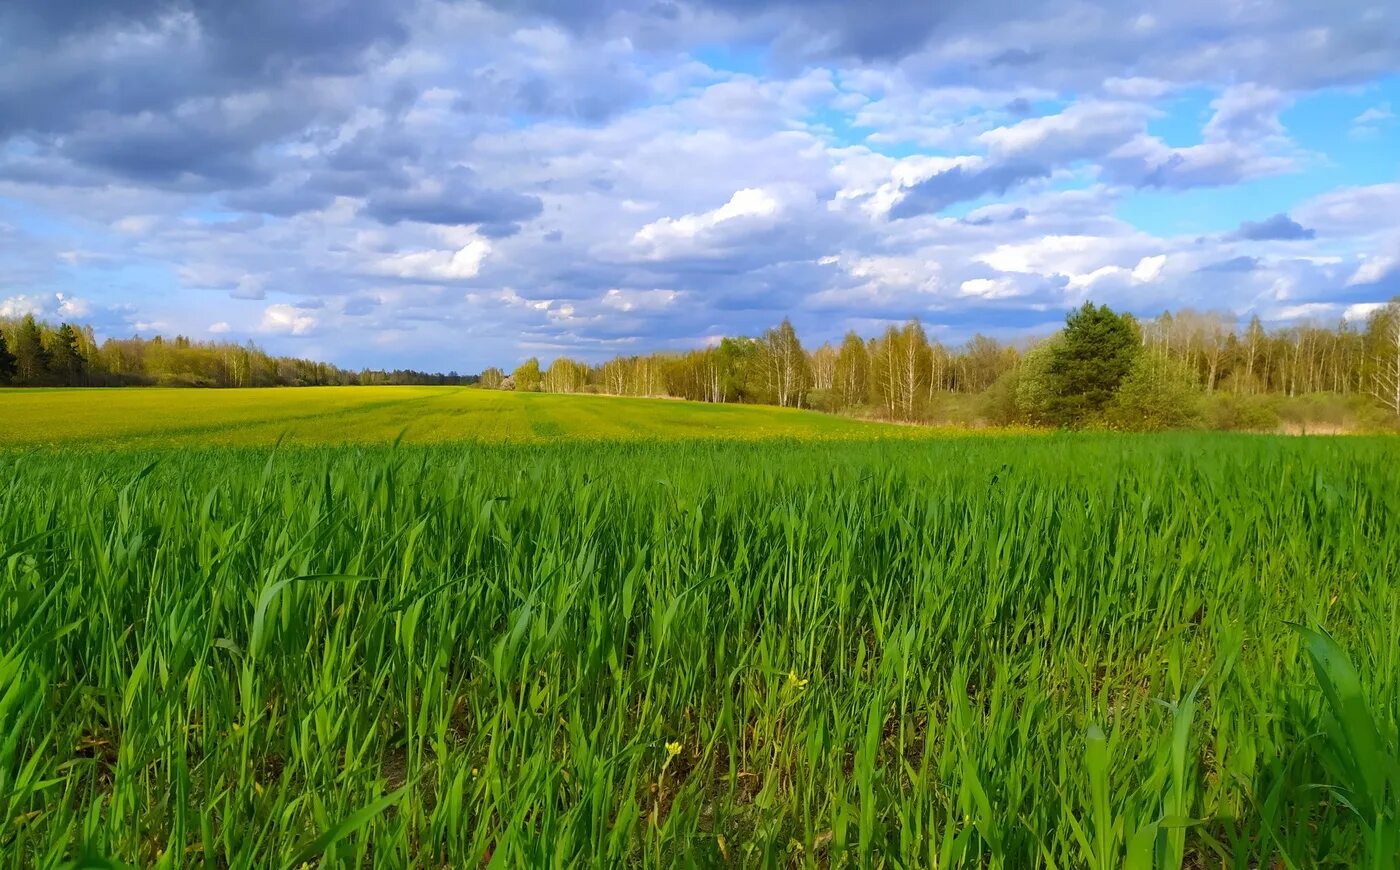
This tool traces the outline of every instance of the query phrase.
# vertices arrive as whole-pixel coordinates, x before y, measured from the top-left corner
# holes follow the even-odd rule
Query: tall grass
[[[0,455],[0,861],[17,867],[105,861],[151,866],[795,865],[1065,867],[1392,866],[1397,859],[1396,731],[1400,710],[1400,468],[1390,441],[1108,436],[862,444],[647,444]]]

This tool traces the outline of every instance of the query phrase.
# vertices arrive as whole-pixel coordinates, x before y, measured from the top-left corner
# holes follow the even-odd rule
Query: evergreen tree
[[[17,361],[15,357],[9,350],[4,334],[0,331],[0,384],[10,383],[17,371]]]
[[[41,380],[48,372],[48,355],[43,345],[41,329],[31,313],[21,319],[15,331],[15,345],[11,352],[16,360],[16,374],[20,383],[31,383]]]
[[[67,384],[74,384],[78,382],[86,368],[86,360],[81,352],[79,333],[68,323],[63,323],[54,336],[48,367],[50,372]]]
[[[1087,301],[1083,307],[1069,314],[1059,341],[1052,352],[1048,368],[1051,396],[1048,409],[1051,420],[1060,425],[1081,425],[1100,413],[1113,397],[1141,349],[1139,335],[1134,323],[1129,317],[1115,313],[1105,305],[1095,306]]]

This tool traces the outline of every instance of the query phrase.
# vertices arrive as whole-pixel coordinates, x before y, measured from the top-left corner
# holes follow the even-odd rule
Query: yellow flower
[[[797,690],[802,690],[808,685],[809,679],[799,679],[794,671],[790,671],[788,675],[788,685]]]
[[[682,745],[678,742],[668,742],[665,747],[667,754],[668,760],[680,754],[682,750]]]

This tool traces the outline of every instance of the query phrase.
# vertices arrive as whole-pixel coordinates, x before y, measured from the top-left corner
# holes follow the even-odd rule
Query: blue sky
[[[752,334],[790,315],[809,344],[916,316],[941,340],[957,343],[980,331],[1012,339],[1046,332],[1086,298],[1143,314],[1192,306],[1275,322],[1355,320],[1400,291],[1400,16],[1393,4],[1106,3],[894,0],[872,7],[829,0],[611,0],[601,3],[357,0],[308,5],[267,1],[137,0],[117,5],[58,0],[0,9],[0,317],[28,313],[92,323],[103,336],[167,333],[255,341],[276,351],[358,365],[468,370],[566,354],[588,359],[703,344],[726,334]]]

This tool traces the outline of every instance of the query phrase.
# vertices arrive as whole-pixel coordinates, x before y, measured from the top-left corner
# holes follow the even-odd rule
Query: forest
[[[250,342],[196,341],[186,337],[109,338],[99,344],[90,326],[64,322],[55,326],[29,316],[0,320],[0,385],[33,386],[141,386],[240,387],[364,385],[463,385],[475,383],[476,376],[430,373],[411,370],[346,370],[326,362],[272,355]]]
[[[480,386],[493,389],[681,398],[694,401],[767,404],[913,423],[1147,430],[1186,428],[1329,431],[1394,429],[1400,422],[1400,302],[1399,298],[1373,310],[1365,321],[1265,327],[1257,316],[1241,328],[1231,313],[1183,310],[1146,320],[1089,303],[1068,314],[1064,328],[1039,340],[1011,343],[980,335],[953,347],[932,339],[916,318],[870,338],[849,331],[839,343],[806,348],[788,319],[754,337],[726,337],[711,347],[613,358],[597,364],[559,355],[546,366],[533,356],[509,372],[493,366],[476,375],[341,368],[329,363],[270,354],[252,343],[137,337],[97,341],[91,327],[72,323],[53,325],[28,317],[0,321],[0,384],[24,386],[144,386],[230,387],[427,384]]]
[[[980,335],[952,348],[930,338],[918,320],[891,326],[874,338],[848,332],[840,342],[806,349],[788,320],[754,338],[725,338],[713,346],[688,352],[616,357],[596,366],[561,356],[546,367],[532,357],[509,373],[493,367],[480,374],[483,388],[677,397],[696,401],[764,403],[910,422],[1152,430],[1187,428],[1270,430],[1279,428],[1392,429],[1400,418],[1400,302],[1399,298],[1374,310],[1362,324],[1344,320],[1332,327],[1308,323],[1267,329],[1256,316],[1241,329],[1231,313],[1184,310],[1145,320],[1088,303],[1068,315],[1064,329],[1039,340],[1015,344]]]

